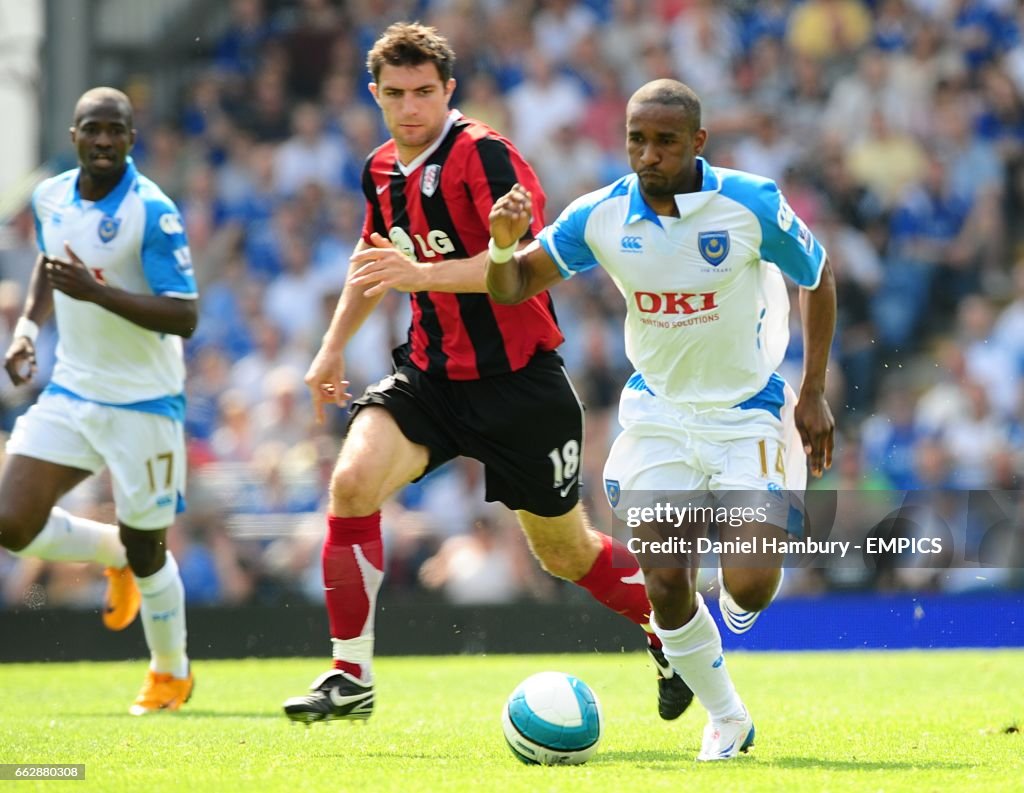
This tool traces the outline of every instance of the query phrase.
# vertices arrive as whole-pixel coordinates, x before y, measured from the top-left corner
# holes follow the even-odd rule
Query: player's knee
[[[649,599],[656,610],[677,609],[691,606],[694,602],[696,591],[692,581],[691,570],[684,568],[675,569],[666,568],[645,571],[645,581]]]
[[[122,542],[124,543],[129,566],[135,575],[141,577],[148,577],[159,571],[164,565],[166,561],[166,552],[165,541],[157,536],[137,536],[126,539],[122,532]]]
[[[372,514],[380,508],[379,481],[364,468],[356,466],[337,467],[332,475],[330,487],[331,513],[340,517],[359,517]]]
[[[728,578],[726,582],[729,593],[735,602],[743,609],[749,611],[759,611],[765,609],[772,602],[778,583],[778,570],[744,570],[745,575]]]

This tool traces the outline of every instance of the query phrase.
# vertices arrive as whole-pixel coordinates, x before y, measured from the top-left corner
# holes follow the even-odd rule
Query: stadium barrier
[[[738,638],[722,628],[724,643],[729,650],[806,650],[995,647],[1024,647],[1024,592],[1003,592],[960,596],[847,594],[785,599],[774,604],[752,632]],[[642,649],[642,637],[628,621],[589,601],[543,604],[534,602],[497,606],[459,607],[425,598],[383,597],[376,626],[378,651],[381,655],[573,652],[616,652]],[[304,602],[292,606],[194,607],[189,610],[189,652],[194,659],[255,657],[326,656],[329,650],[325,609]],[[107,660],[145,657],[146,652],[140,623],[119,634],[103,630],[95,610],[42,609],[0,612],[0,662]],[[713,603],[710,611],[719,618]]]

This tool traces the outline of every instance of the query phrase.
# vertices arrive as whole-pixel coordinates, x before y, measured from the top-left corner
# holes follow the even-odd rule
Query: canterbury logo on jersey
[[[716,292],[696,293],[668,293],[634,292],[635,305],[640,312],[645,314],[688,315],[711,310],[718,308],[716,301]]]
[[[641,236],[623,236],[620,242],[621,250],[625,252],[642,252],[643,248]]]

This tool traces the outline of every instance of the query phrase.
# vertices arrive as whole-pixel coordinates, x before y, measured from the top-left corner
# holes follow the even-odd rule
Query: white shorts
[[[6,446],[6,452],[97,473],[105,467],[110,469],[117,517],[121,523],[135,529],[161,529],[170,526],[184,497],[186,477],[186,457],[183,425],[168,417],[88,402],[57,394],[44,393],[26,413],[18,418]]]
[[[619,420],[623,430],[614,442],[604,469],[605,490],[611,507],[621,516],[634,503],[622,496],[631,492],[669,494],[684,491],[795,491],[801,495],[807,483],[806,457],[794,422],[795,394],[789,384],[784,384],[780,419],[764,408],[705,408],[675,406],[647,391],[627,387],[622,393],[619,409]],[[780,525],[787,526],[788,498],[786,507],[780,510]]]

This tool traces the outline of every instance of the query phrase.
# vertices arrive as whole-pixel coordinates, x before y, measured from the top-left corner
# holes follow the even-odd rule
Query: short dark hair
[[[442,81],[446,83],[452,77],[455,58],[455,54],[448,42],[435,28],[418,23],[398,22],[389,26],[375,43],[367,57],[367,67],[375,82],[379,80],[380,72],[385,64],[395,66],[418,66],[424,63],[431,62],[435,65]]]
[[[649,103],[680,106],[684,109],[691,132],[696,132],[701,126],[701,102],[696,92],[684,83],[671,79],[659,79],[647,83],[637,90],[630,99],[626,110],[635,105]]]

